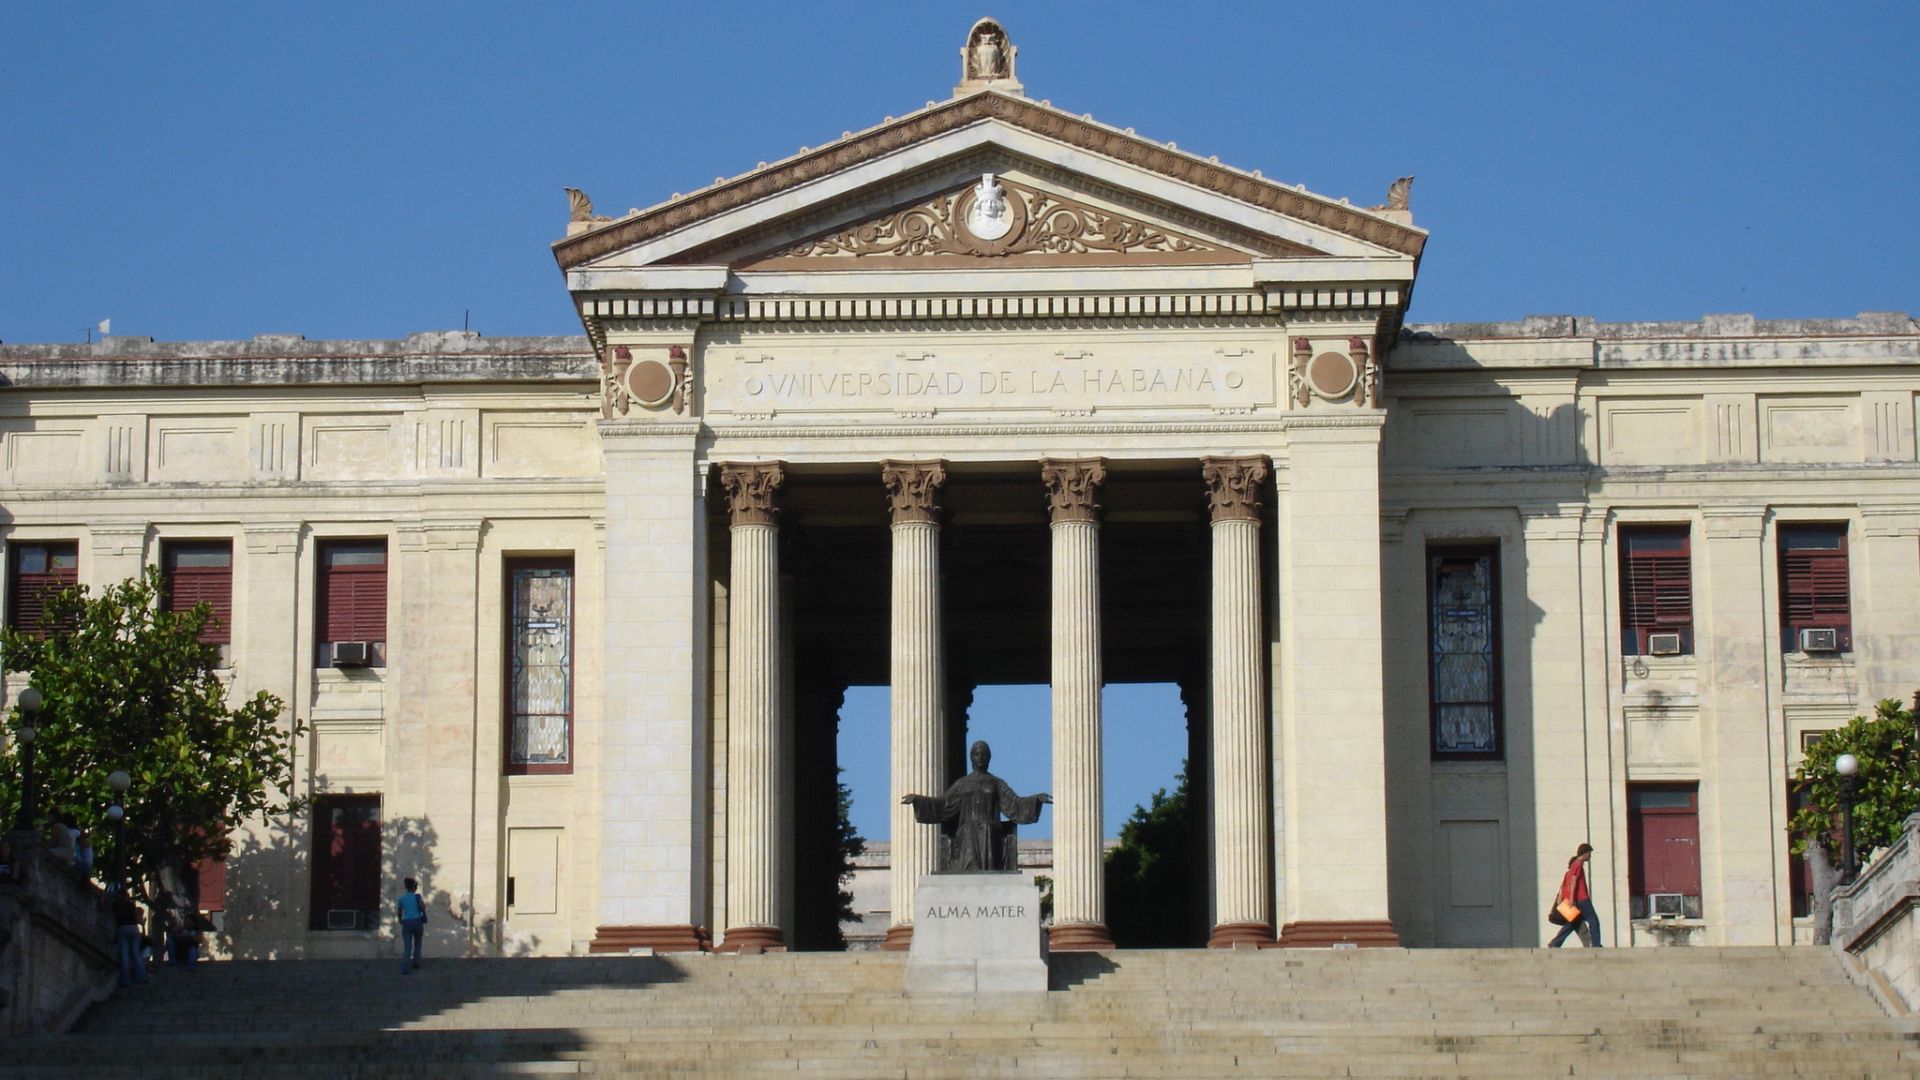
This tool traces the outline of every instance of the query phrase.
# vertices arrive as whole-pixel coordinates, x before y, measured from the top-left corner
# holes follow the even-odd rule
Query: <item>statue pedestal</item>
[[[915,919],[904,988],[909,993],[1045,992],[1048,987],[1045,934],[1041,931],[1038,889],[1020,873],[982,873],[931,874],[921,878],[915,902]]]

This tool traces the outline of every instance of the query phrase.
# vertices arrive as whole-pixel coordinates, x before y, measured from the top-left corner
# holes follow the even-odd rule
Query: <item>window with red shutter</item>
[[[1649,655],[1653,650],[1647,639],[1654,634],[1678,634],[1680,654],[1690,655],[1694,652],[1691,570],[1689,534],[1686,526],[1622,526],[1619,530],[1621,565],[1622,648],[1625,655]]]
[[[58,627],[43,626],[43,617],[47,601],[59,592],[78,585],[77,541],[59,542],[20,542],[9,545],[9,578],[7,598],[7,626],[22,632],[37,635]]]
[[[1648,918],[1651,912],[1650,896],[1675,893],[1681,897],[1681,917],[1696,919],[1702,917],[1701,861],[1698,818],[1698,789],[1696,784],[1635,784],[1628,787],[1628,817],[1630,918]]]
[[[319,575],[316,602],[319,623],[316,629],[317,663],[322,666],[332,663],[333,645],[340,642],[366,642],[372,666],[384,666],[386,659],[387,587],[387,548],[385,540],[322,541],[318,547]]]
[[[171,612],[185,612],[201,602],[209,605],[212,615],[201,631],[200,641],[223,645],[231,643],[232,597],[232,551],[230,541],[163,541],[161,554],[164,583],[163,608]]]
[[[1778,531],[1783,649],[1788,652],[1802,652],[1802,630],[1834,630],[1839,651],[1851,649],[1850,588],[1846,524],[1840,523],[1781,525]]]
[[[313,803],[314,822],[310,906],[310,929],[365,930],[377,927],[381,896],[381,811],[379,795],[317,796]]]

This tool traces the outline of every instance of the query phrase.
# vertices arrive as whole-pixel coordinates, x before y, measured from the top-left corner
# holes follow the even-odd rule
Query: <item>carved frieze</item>
[[[946,479],[945,464],[942,460],[917,462],[886,460],[882,463],[882,479],[889,496],[892,524],[936,521],[940,508],[934,503]]]
[[[604,350],[601,364],[602,417],[608,419],[627,416],[635,404],[650,410],[684,414],[689,406],[692,376],[686,349],[680,345],[669,346],[664,357],[643,349],[638,357],[635,348],[623,345]]]
[[[780,461],[741,463],[724,463],[719,466],[720,481],[728,499],[731,526],[775,525],[778,512],[777,494],[784,481],[784,469]]]
[[[1106,461],[1102,458],[1082,459],[1047,459],[1042,462],[1041,478],[1048,492],[1050,521],[1054,523],[1081,521],[1097,521],[1101,507],[1097,501],[1100,488],[1106,477]]]
[[[1269,472],[1267,460],[1262,457],[1202,458],[1203,478],[1208,491],[1211,520],[1215,522],[1234,520],[1260,520],[1260,490]]]
[[[779,266],[794,260],[863,260],[877,257],[1064,258],[1091,256],[1138,256],[1150,261],[1182,262],[1239,261],[1245,256],[1208,242],[1156,226],[1136,218],[1038,190],[989,173],[976,182],[874,220],[815,237],[775,252],[753,264],[758,267]]]
[[[1303,336],[1294,339],[1288,373],[1289,395],[1296,407],[1305,408],[1316,398],[1330,402],[1351,401],[1353,405],[1379,407],[1379,366],[1372,354],[1370,342],[1364,337],[1355,336],[1347,339],[1345,350],[1335,347],[1317,351],[1313,342]]]

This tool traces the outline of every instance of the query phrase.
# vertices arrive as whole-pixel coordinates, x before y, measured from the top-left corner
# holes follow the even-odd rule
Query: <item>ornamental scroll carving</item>
[[[990,174],[987,179],[871,222],[812,239],[772,254],[769,259],[949,255],[983,257],[1106,254],[1194,255],[1223,250],[1198,239],[1167,231],[1132,217],[1047,194]],[[1006,194],[1007,229],[992,239],[981,238],[967,223],[982,192],[998,188]]]
[[[781,462],[726,463],[719,466],[720,481],[728,499],[731,525],[775,525],[778,512],[777,494],[784,481],[783,463]]]
[[[945,463],[941,461],[915,462],[886,460],[882,462],[882,479],[889,496],[892,525],[918,522],[935,523],[940,509],[934,502],[946,479]]]
[[[1243,458],[1207,458],[1202,460],[1204,481],[1208,490],[1211,521],[1216,522],[1235,520],[1259,521],[1261,502],[1258,494],[1270,470],[1266,459],[1261,457]]]
[[[1042,460],[1041,478],[1048,492],[1051,523],[1074,522],[1096,522],[1101,508],[1097,501],[1099,490],[1106,477],[1106,461],[1101,458],[1086,459]]]

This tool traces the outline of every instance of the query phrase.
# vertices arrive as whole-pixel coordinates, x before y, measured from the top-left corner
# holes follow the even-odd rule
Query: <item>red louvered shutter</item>
[[[1622,558],[1622,612],[1623,648],[1632,656],[1649,652],[1647,637],[1653,633],[1679,633],[1684,654],[1693,652],[1691,568],[1689,534],[1685,527],[1660,526],[1656,527],[1623,527],[1620,531]]]
[[[232,601],[231,545],[228,541],[213,542],[170,542],[162,549],[166,581],[165,608],[172,612],[183,612],[204,601],[211,609],[211,616],[201,632],[199,641],[214,644],[231,643]]]
[[[385,642],[386,637],[387,607],[387,570],[384,542],[357,541],[323,545],[318,603],[321,621],[317,638],[322,643],[349,641]]]
[[[1781,577],[1781,603],[1785,634],[1784,648],[1790,652],[1799,651],[1799,631],[1806,629],[1835,629],[1840,649],[1850,649],[1850,581],[1845,524],[1781,526],[1779,537]]]
[[[8,599],[8,625],[19,631],[37,636],[47,631],[63,628],[42,626],[47,602],[59,592],[78,585],[77,542],[61,543],[24,543],[11,546],[11,590]]]

